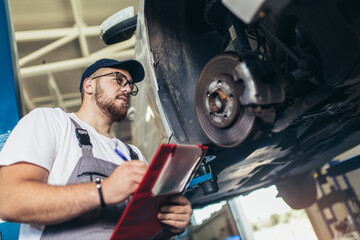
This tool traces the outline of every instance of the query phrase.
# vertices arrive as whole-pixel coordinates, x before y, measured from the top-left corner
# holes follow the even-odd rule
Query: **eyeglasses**
[[[128,80],[126,76],[120,72],[111,72],[106,74],[93,77],[92,79],[94,79],[106,76],[115,76],[115,78],[117,82],[120,86],[125,87],[128,83],[129,85],[131,90],[130,95],[135,96],[138,94],[138,87],[133,82]]]

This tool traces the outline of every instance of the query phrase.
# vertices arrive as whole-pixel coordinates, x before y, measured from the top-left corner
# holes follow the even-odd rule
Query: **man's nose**
[[[132,90],[130,86],[130,84],[126,83],[128,84],[125,84],[124,88],[123,86],[123,91],[126,91],[126,93],[130,94],[130,93]]]

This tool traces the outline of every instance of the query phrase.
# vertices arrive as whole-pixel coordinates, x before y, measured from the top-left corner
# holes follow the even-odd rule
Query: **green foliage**
[[[292,220],[297,219],[303,219],[308,217],[305,210],[292,210],[294,209],[290,210],[290,211],[280,215],[280,214],[275,213],[271,215],[268,219],[259,219],[256,223],[252,223],[253,229],[255,231],[259,231],[260,229],[267,228],[275,226],[279,224],[287,224],[291,222]]]
[[[258,231],[259,229],[258,225],[254,223],[252,226],[252,227],[254,231]]]
[[[276,214],[272,214],[269,219],[268,225],[269,227],[274,226],[278,224],[279,224],[280,220],[280,215],[275,213]]]

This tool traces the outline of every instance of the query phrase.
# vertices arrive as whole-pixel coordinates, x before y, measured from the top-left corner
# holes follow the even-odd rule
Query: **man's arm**
[[[27,163],[18,163],[8,166],[1,167],[0,172],[0,218],[4,220],[27,223],[52,224],[63,222],[74,218],[93,209],[100,207],[100,200],[95,183],[85,183],[63,186],[55,186],[46,184],[48,174],[47,170],[39,166]],[[129,194],[133,193],[136,189],[146,171],[146,164],[139,161],[132,161],[123,164],[116,168],[113,174],[103,181],[103,193],[105,202],[109,205],[118,203],[126,199]],[[125,178],[128,185],[123,184]]]
[[[0,213],[0,218],[5,220],[29,223],[52,224],[58,223],[75,217],[98,206],[99,206],[99,197],[94,183],[83,184],[79,185],[72,185],[64,187],[58,186],[50,186],[45,183],[48,176],[48,171],[40,166],[27,163],[20,163],[0,168],[0,200],[1,204]]]

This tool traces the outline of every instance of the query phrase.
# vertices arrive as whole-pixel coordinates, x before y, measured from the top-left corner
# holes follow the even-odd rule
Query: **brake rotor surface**
[[[238,145],[248,137],[254,126],[255,116],[240,104],[239,97],[243,90],[242,86],[234,81],[233,76],[234,69],[239,62],[236,54],[223,54],[215,57],[206,64],[201,73],[197,83],[195,100],[197,116],[203,131],[208,138],[215,144],[222,147],[233,147]]]

